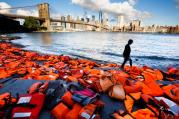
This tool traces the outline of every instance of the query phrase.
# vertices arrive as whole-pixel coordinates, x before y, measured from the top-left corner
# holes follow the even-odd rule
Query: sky
[[[117,21],[117,16],[122,15],[124,16],[124,20],[127,24],[128,23],[132,20],[136,20],[137,19],[141,20],[143,26],[156,24],[157,25],[163,25],[174,26],[178,24],[179,24],[179,0],[0,0],[0,8],[7,8],[16,7],[27,6],[36,5],[40,3],[45,3],[43,2],[49,3],[50,7],[50,11],[51,17],[56,18],[57,18],[63,15],[64,16],[71,15],[75,18],[78,16],[82,17],[86,15],[86,16],[90,17],[95,14],[97,20],[98,18],[98,11],[102,11],[108,14],[109,22],[113,23],[114,25]],[[0,12],[5,13],[14,13],[24,15],[29,15],[38,16],[38,12],[37,7],[30,7],[32,8],[28,8],[24,9],[20,8],[16,10],[0,10]]]

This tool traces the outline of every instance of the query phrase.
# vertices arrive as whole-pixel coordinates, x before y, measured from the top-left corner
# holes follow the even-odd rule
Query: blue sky
[[[174,25],[179,24],[179,8],[176,7],[176,3],[175,0],[109,0],[103,0],[105,1],[109,1],[111,4],[114,3],[122,3],[126,1],[135,1],[135,5],[131,5],[132,7],[132,9],[134,9],[143,14],[144,11],[148,13],[150,17],[145,17],[147,18],[142,19],[142,24],[145,25],[150,25],[154,24],[161,25]],[[54,14],[56,14],[65,15],[70,14],[74,16],[83,16],[85,11],[86,11],[88,15],[96,15],[96,18],[98,12],[89,6],[86,8],[85,8],[81,6],[85,6],[85,2],[83,5],[78,4],[74,4],[73,5],[72,0],[0,0],[0,2],[5,2],[11,6],[14,7],[30,5],[34,5],[39,3],[43,3],[46,2],[50,4],[50,12]],[[112,12],[109,19],[113,19],[115,15],[114,16]],[[102,0],[99,1],[103,2],[104,1]],[[100,3],[97,5],[101,5]],[[131,18],[134,18],[135,14],[134,16]],[[80,0],[75,0],[78,1]],[[33,8],[36,9],[38,8]]]

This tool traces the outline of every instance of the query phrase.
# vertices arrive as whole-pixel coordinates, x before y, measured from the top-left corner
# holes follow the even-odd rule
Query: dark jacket
[[[123,57],[129,57],[130,55],[131,49],[129,44],[128,43],[125,47],[123,54]]]

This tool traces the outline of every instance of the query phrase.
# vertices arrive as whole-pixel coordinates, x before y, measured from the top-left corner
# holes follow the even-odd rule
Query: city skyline
[[[179,0],[165,0],[163,3],[163,0],[156,0],[158,1],[150,0],[151,1],[145,0],[94,0],[82,0],[64,0],[66,1],[60,0],[30,0],[32,1],[24,0],[18,0],[21,2],[14,2],[14,0],[8,0],[4,1],[0,1],[0,7],[2,8],[15,7],[32,5],[40,3],[46,2],[50,4],[50,8],[51,16],[53,17],[57,17],[65,15],[67,15],[71,14],[76,20],[77,16],[82,17],[86,14],[90,19],[92,15],[95,15],[97,20],[98,18],[98,12],[101,10],[108,13],[109,21],[112,25],[117,23],[117,16],[122,15],[126,16],[124,21],[128,23],[132,20],[139,19],[142,21],[142,25],[145,26],[154,24],[159,25],[163,25],[174,26],[178,24],[179,24]],[[35,9],[19,9],[15,12],[22,14],[29,14],[38,15],[38,11],[34,8]]]

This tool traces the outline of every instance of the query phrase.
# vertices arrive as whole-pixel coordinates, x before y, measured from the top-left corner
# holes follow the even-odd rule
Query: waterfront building
[[[74,30],[77,31],[85,31],[86,30],[86,26],[81,24],[75,24],[74,26]],[[85,22],[85,19],[83,18],[77,17],[77,21],[80,22]]]
[[[85,26],[80,24],[76,24],[75,27],[75,31],[85,31]]]
[[[169,27],[167,26],[159,26],[153,25],[151,26],[145,26],[143,30],[141,31],[145,32],[154,33],[154,32],[163,33],[167,33],[169,31]]]
[[[144,27],[142,31],[145,32],[160,32],[160,27],[159,27],[154,24],[152,26],[148,26]]]
[[[71,15],[67,15],[67,21],[71,21],[72,20],[72,16]]]
[[[123,28],[125,24],[124,23],[124,16],[122,15],[118,16],[117,17],[117,26],[120,26],[118,27]]]
[[[167,26],[158,26],[156,31],[154,32],[167,33],[169,28],[168,26]]]
[[[102,16],[102,25],[104,26],[108,26],[108,15],[105,11]]]
[[[172,33],[179,33],[179,25],[175,25],[177,26],[171,27],[173,29],[169,32]]]
[[[60,22],[51,22],[51,31],[62,31],[63,29],[63,28]]]
[[[92,15],[92,22],[95,22],[95,15]]]
[[[151,26],[145,26],[143,30],[143,32],[152,32],[153,31]]]
[[[117,15],[117,22],[116,26],[113,27],[113,30],[116,31],[122,32],[126,30],[126,27],[124,23],[124,16],[123,15],[119,15],[118,17]]]
[[[171,26],[168,28],[168,32],[171,33],[179,33],[179,25],[175,25],[177,26]]]
[[[176,27],[175,32],[178,33],[179,33],[179,25],[176,25]]]
[[[74,27],[76,26],[72,23],[66,23],[66,29],[69,30],[76,28]],[[72,21],[73,19],[71,15],[67,15],[67,21]]]
[[[141,30],[140,28],[141,22],[140,20],[134,20],[130,23],[131,31],[137,32]]]
[[[78,31],[84,31],[84,25],[79,24],[75,24],[75,30]],[[77,18],[77,22],[84,22],[84,19],[83,19],[78,16]]]
[[[84,18],[81,18],[81,21],[84,22],[85,21]]]
[[[103,22],[103,12],[101,11],[99,11],[99,23],[102,24]]]
[[[154,23],[152,26],[152,32],[156,32],[158,30],[156,25]]]
[[[71,24],[70,23],[66,23],[66,29],[64,30],[71,31]]]
[[[87,23],[90,22],[90,18],[86,18],[86,21]]]
[[[61,25],[64,30],[66,27],[66,23],[65,22],[61,22]],[[61,16],[61,20],[64,21],[66,20],[65,16]]]
[[[76,20],[79,21],[80,21],[80,17],[78,15]]]

